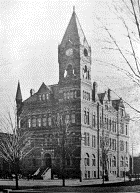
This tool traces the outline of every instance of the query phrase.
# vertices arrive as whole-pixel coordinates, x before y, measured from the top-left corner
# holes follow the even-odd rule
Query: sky
[[[113,14],[109,8],[113,0],[1,0],[0,3],[0,78],[0,109],[4,108],[4,104],[8,104],[9,97],[13,99],[15,98],[18,80],[20,81],[21,88],[23,99],[24,100],[30,96],[30,89],[32,88],[37,92],[43,81],[47,85],[57,84],[59,80],[58,47],[62,39],[73,11],[73,6],[75,6],[75,10],[88,42],[92,49],[92,81],[98,80],[100,85],[112,88],[121,95],[117,88],[127,87],[132,85],[128,79],[122,75],[122,73],[111,67],[107,66],[104,62],[105,61],[113,62],[120,66],[125,65],[119,62],[121,61],[119,55],[115,55],[109,52],[104,52],[103,48],[104,46],[104,41],[108,35],[103,30],[101,26],[102,21],[105,24],[110,25],[114,31],[114,35],[121,41],[124,43],[123,37],[118,35],[121,30],[123,34],[123,30]],[[125,66],[123,67],[126,69],[129,67]]]

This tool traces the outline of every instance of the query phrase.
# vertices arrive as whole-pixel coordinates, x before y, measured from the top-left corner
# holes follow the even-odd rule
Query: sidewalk
[[[24,186],[28,187],[41,186],[39,187],[48,186],[62,186],[62,181],[61,179],[49,180],[26,180],[20,179],[19,182],[19,186]],[[87,185],[98,184],[102,184],[103,182],[104,181],[101,179],[94,179],[84,180],[81,182],[80,183],[79,179],[66,179],[65,181],[65,185],[68,186],[80,186]],[[4,185],[15,186],[15,180],[6,180],[0,179],[0,185]],[[121,182],[125,180],[123,179],[125,178],[118,178],[111,180],[111,179],[108,181],[106,181],[103,183],[107,184],[105,183],[110,183]],[[128,178],[125,179],[127,182],[128,180]]]

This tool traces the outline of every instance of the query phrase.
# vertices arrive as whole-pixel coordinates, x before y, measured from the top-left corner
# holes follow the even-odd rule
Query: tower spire
[[[73,11],[75,14],[75,6],[73,6]]]
[[[22,97],[20,85],[20,84],[19,80],[18,83],[16,95],[16,102],[17,104],[22,102]]]

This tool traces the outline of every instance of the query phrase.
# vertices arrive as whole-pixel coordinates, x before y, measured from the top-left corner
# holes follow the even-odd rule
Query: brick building
[[[31,89],[29,98],[23,101],[19,83],[18,86],[16,98],[20,128],[24,129],[28,129],[33,132],[31,137],[29,135],[29,146],[32,150],[28,155],[25,161],[25,169],[28,164],[28,170],[33,171],[37,170],[40,167],[45,168],[51,168],[52,174],[57,174],[59,177],[64,172],[66,177],[98,178],[102,177],[103,157],[103,149],[106,149],[106,163],[104,167],[108,172],[116,176],[122,176],[124,171],[128,171],[129,165],[129,116],[126,114],[122,99],[113,100],[111,97],[111,93],[110,89],[103,93],[97,93],[97,82],[91,83],[91,48],[88,43],[74,9],[71,18],[60,45],[58,47],[59,79],[58,84],[52,85],[48,85],[42,84],[37,92],[35,92]],[[105,144],[104,148],[102,144]]]

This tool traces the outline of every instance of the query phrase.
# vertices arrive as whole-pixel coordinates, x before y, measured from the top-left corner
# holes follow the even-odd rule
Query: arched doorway
[[[51,167],[52,163],[51,156],[49,153],[46,153],[44,156],[44,160],[45,164],[44,162],[45,166],[46,167],[52,168]]]

